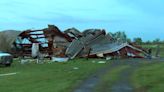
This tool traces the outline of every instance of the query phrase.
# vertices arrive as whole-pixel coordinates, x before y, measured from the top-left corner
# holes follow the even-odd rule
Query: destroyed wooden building
[[[111,35],[106,33],[107,32],[103,29],[89,29],[82,32],[78,31],[77,29],[73,28],[68,29],[63,32],[59,30],[56,26],[50,25],[46,28],[41,30],[27,30],[21,33],[17,38],[13,44],[15,53],[18,56],[36,56],[38,55],[33,55],[33,53],[38,54],[36,53],[40,53],[46,57],[67,57],[71,59],[75,58],[76,57],[122,57],[128,57],[139,58],[144,57],[140,54],[147,55],[146,51],[139,47],[133,45],[126,42],[122,42],[114,39]]]
[[[48,28],[47,28],[40,30],[27,30],[22,32],[16,39],[13,44],[14,46],[14,51],[17,56],[32,56],[32,47],[34,47],[34,49],[38,49],[36,48],[38,47],[39,53],[44,54],[44,56],[46,56],[50,57],[54,55],[60,57],[64,57],[65,55],[65,51],[68,44],[72,41],[71,36],[70,38],[67,34],[63,34],[56,26],[50,25],[49,24]],[[38,43],[38,46],[37,45]]]
[[[95,29],[87,29],[89,30],[85,30],[82,34],[81,32],[82,36],[83,37],[73,37],[78,39],[74,39],[67,49],[66,51],[66,55],[70,58],[72,59],[76,57],[76,56],[83,57],[119,57],[124,58],[128,57],[139,58],[143,58],[143,55],[148,55],[147,54],[146,51],[140,47],[139,46],[135,46],[126,42],[119,41],[114,39],[110,34],[106,34],[105,30]],[[71,30],[70,34],[72,33],[73,31]],[[143,54],[142,56],[141,53]],[[67,33],[69,33],[68,31]]]

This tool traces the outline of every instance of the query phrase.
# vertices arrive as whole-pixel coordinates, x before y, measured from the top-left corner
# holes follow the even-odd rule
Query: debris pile
[[[51,57],[55,56],[60,57],[64,57],[65,55],[65,51],[67,47],[72,40],[72,38],[66,34],[62,33],[56,26],[50,25],[46,28],[41,30],[27,30],[21,33],[14,42],[13,45],[13,47],[15,55],[20,56],[31,56],[36,57],[40,54],[43,54],[45,58],[46,57]]]
[[[17,38],[13,44],[14,45],[14,49],[15,55],[24,57],[25,56],[40,57],[40,56],[44,57],[57,58],[64,58],[75,59],[73,58],[78,57],[97,58],[95,57],[105,58],[110,59],[108,58],[118,57],[122,58],[123,57],[143,58],[144,57],[140,54],[142,53],[143,55],[147,55],[147,52],[143,49],[142,48],[129,43],[114,39],[108,32],[108,35],[104,29],[88,29],[82,32],[78,31],[77,29],[73,28],[68,29],[63,32],[59,30],[60,29],[53,25],[48,25],[48,28],[47,28],[40,30],[27,30],[21,33]]]
[[[114,57],[129,57],[138,58],[142,58],[142,56],[140,56],[140,53],[143,53],[144,55],[148,55],[147,54],[141,47],[130,44],[126,42],[118,41],[120,40],[115,40],[110,34],[106,34],[105,30],[97,29],[91,29],[85,30],[85,31],[81,33],[74,29],[68,29],[66,33],[74,38],[70,45],[68,47],[65,54],[70,58],[72,59],[76,57],[76,56],[81,57],[107,57],[105,58]],[[80,34],[77,34],[78,33]],[[74,35],[75,34],[77,35]]]

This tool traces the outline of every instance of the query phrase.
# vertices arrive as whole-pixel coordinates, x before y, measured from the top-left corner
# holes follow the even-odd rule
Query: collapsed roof
[[[39,44],[39,52],[49,57],[68,57],[71,59],[72,59],[76,57],[103,57],[112,56],[131,57],[143,57],[139,54],[142,53],[145,55],[147,54],[142,48],[135,46],[126,42],[118,41],[120,40],[115,40],[112,36],[112,35],[105,33],[107,32],[103,29],[88,29],[82,32],[81,32],[75,28],[71,28],[66,30],[63,32],[60,31],[57,27],[53,25],[49,25],[48,28],[47,28],[40,30],[27,30],[21,33],[17,38],[13,44],[14,45],[15,53],[16,54],[19,56],[31,56],[33,43],[34,44],[37,43]]]
[[[76,57],[76,56],[85,57],[98,57],[111,56],[132,57],[143,57],[139,55],[141,54],[139,53],[143,53],[144,55],[148,55],[147,54],[144,50],[140,48],[130,44],[126,42],[118,41],[120,40],[115,40],[110,34],[106,34],[105,30],[97,29],[89,29],[87,30],[86,30],[82,33],[80,33],[84,36],[80,37],[74,37],[78,39],[74,39],[69,46],[66,51],[66,55],[70,58],[72,59]]]

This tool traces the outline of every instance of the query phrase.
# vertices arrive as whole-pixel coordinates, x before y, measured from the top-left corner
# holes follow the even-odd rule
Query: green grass
[[[72,91],[79,83],[90,75],[92,74],[98,69],[106,66],[106,64],[102,64],[94,63],[90,62],[93,61],[92,59],[90,59],[88,61],[85,59],[76,59],[71,62],[63,63],[55,63],[47,64],[49,63],[43,64],[35,64],[33,63],[22,65],[15,61],[12,65],[11,67],[4,68],[0,68],[0,74],[16,72],[19,72],[15,75],[7,76],[1,76],[0,79],[0,92],[72,92]],[[78,67],[80,69],[74,69],[74,67]],[[100,60],[93,60],[95,61],[99,61]]]
[[[127,65],[122,65],[120,66],[115,67],[111,70],[108,70],[110,71],[106,73],[102,78],[100,84],[98,84],[95,90],[97,92],[107,92],[111,91],[111,86],[119,79],[120,79],[119,75],[121,72],[122,71],[125,69],[126,69],[131,66]]]
[[[140,68],[134,72],[134,74],[132,78],[134,85],[136,89],[136,92],[164,92],[164,87],[163,89],[164,85],[164,62],[156,62],[156,63],[145,65],[144,65]]]
[[[155,44],[152,44],[148,45],[142,45],[142,47],[146,49],[150,49],[151,47],[152,51],[152,54],[155,55],[157,50],[157,45]],[[159,53],[161,57],[164,57],[164,44],[160,44],[159,47],[160,45],[160,52]]]
[[[108,65],[108,63],[104,64],[100,64],[96,62],[98,61],[102,61],[103,60],[95,59],[89,59],[88,61],[85,59],[74,59],[76,60],[72,60],[72,62],[62,63],[54,63],[56,62],[49,64],[50,63],[41,64],[37,64],[31,63],[22,65],[16,61],[13,63],[11,67],[1,68],[0,69],[0,74],[16,72],[18,73],[16,75],[6,76],[0,76],[0,92],[72,92],[73,89],[78,86],[81,82],[94,73],[99,69]],[[151,61],[155,63],[150,63],[150,61],[145,61],[143,62],[139,61],[141,62],[141,66],[135,71],[131,77],[132,77],[132,83],[133,83],[136,90],[136,92],[163,92],[164,82],[164,73],[163,75],[164,69],[164,62],[161,62]],[[111,90],[111,86],[117,81],[120,79],[120,73],[131,66],[129,64],[121,64],[117,66],[112,68],[106,74],[102,76],[100,83],[96,87],[96,92],[108,92]],[[77,67],[80,69],[75,69],[73,68]],[[95,60],[95,63],[91,62]]]

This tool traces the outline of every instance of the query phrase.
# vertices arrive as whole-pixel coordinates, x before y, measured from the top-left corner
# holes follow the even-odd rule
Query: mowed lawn
[[[164,61],[162,62],[155,62],[151,64],[146,64],[141,67],[135,71],[133,76],[132,77],[133,83],[136,90],[134,91],[137,92],[164,92]]]
[[[13,63],[11,67],[6,67],[0,68],[0,74],[11,73],[15,72],[18,74],[7,76],[0,76],[0,92],[72,92],[73,89],[86,78],[92,74],[97,70],[100,68],[104,67],[108,64],[100,64],[96,62],[101,60],[97,60],[89,59],[90,60],[82,59],[76,59],[72,61],[65,63],[56,63],[36,64],[32,63],[30,64],[26,64],[22,65],[16,61]],[[95,63],[92,62],[94,61]]]

